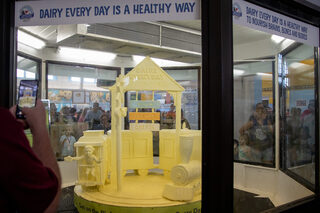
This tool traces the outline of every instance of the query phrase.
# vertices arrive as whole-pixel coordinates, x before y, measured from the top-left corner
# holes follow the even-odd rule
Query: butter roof
[[[132,70],[126,75],[124,76],[125,82],[129,82],[124,88],[124,90],[129,91],[149,91],[147,90],[160,91],[181,92],[185,89],[179,84],[160,67],[156,63],[149,58],[151,57],[147,57],[141,62]],[[115,85],[114,85],[109,89],[114,89]]]

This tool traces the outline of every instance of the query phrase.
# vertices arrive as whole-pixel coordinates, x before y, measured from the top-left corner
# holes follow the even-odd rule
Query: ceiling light
[[[279,43],[285,39],[286,38],[276,35],[272,35],[271,38],[275,43]]]
[[[116,55],[117,54],[112,53],[99,51],[93,50],[76,48],[66,47],[59,47],[59,52],[61,55],[68,56],[73,56],[81,58],[92,59],[94,60],[101,59],[109,61],[115,59]]]
[[[95,80],[97,79],[93,78],[84,78],[84,80],[83,78],[84,82],[91,83],[95,83]]]
[[[296,69],[300,68],[304,66],[304,64],[298,62],[294,62],[290,64],[289,67],[289,68]]]
[[[48,75],[47,78],[48,76],[48,80],[53,80],[54,79],[53,75]]]
[[[157,65],[161,67],[162,66],[184,66],[189,64],[187,63],[179,62],[170,60],[155,58],[151,57],[151,58]],[[145,57],[146,56],[132,55],[133,59],[137,64],[141,62]]]
[[[24,70],[18,69],[17,70],[17,77],[20,78],[24,78]]]
[[[79,77],[71,77],[71,81],[78,82],[82,81],[81,80],[81,78]]]
[[[257,75],[264,76],[272,76],[272,74],[268,73],[263,73],[260,72],[256,73]]]
[[[140,63],[145,57],[143,56],[133,55],[133,57],[132,55],[133,59],[136,63]]]
[[[243,74],[245,71],[244,70],[234,69],[233,72],[234,76],[238,76]]]
[[[37,49],[41,49],[46,45],[44,41],[33,36],[29,34],[22,31],[18,30],[18,42],[22,43],[26,45]]]
[[[25,71],[26,77],[26,78],[31,79],[35,79],[35,73],[27,71]]]

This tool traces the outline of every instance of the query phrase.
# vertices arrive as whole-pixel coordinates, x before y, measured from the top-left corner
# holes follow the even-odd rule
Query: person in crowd
[[[294,166],[297,164],[298,158],[298,154],[297,154],[299,147],[299,143],[298,145],[300,134],[301,124],[299,111],[298,108],[293,107],[290,111],[290,116],[288,117],[287,124],[287,132],[286,136],[288,147],[288,160],[289,158],[288,166]]]
[[[239,144],[238,140],[234,139],[234,160],[239,160]]]
[[[79,122],[80,117],[83,111],[83,109],[80,109],[76,114],[76,121]]]
[[[59,123],[63,123],[67,124],[69,121],[68,117],[69,115],[69,107],[67,106],[63,106],[65,107],[62,107],[59,113]]]
[[[59,112],[58,114],[57,109],[55,103],[50,103],[50,120],[51,124],[55,123],[59,121]]]
[[[242,134],[244,135],[240,135],[239,140],[239,145],[238,152],[239,152],[238,156],[239,160],[246,161],[252,161],[252,154],[251,147],[249,145],[249,136],[246,134]]]
[[[253,153],[254,153],[253,159],[256,159],[257,162],[259,162],[271,164],[273,159],[273,138],[274,140],[273,133],[273,126],[272,121],[268,118],[266,110],[262,103],[257,103],[255,108],[255,112],[250,117],[248,122],[241,127],[239,131],[240,135],[247,133],[249,136],[249,143]]]
[[[87,122],[89,122],[89,128],[91,129],[95,129],[98,124],[99,126],[100,122],[100,118],[102,114],[102,112],[103,111],[99,110],[99,103],[95,102],[93,105],[93,109],[89,111],[86,115],[85,120]]]
[[[301,120],[303,120],[305,116],[306,116],[313,113],[314,111],[315,101],[313,100],[309,100],[308,108],[302,112],[301,116]]]
[[[64,131],[64,134],[61,136],[59,141],[61,149],[61,154],[62,158],[68,156],[74,156],[74,144],[76,141],[75,137],[71,134],[73,133],[72,127],[71,125],[67,125]]]
[[[0,116],[5,122],[0,122],[0,143],[1,149],[0,162],[2,162],[2,167],[0,171],[0,182],[1,194],[0,198],[1,212],[52,212],[56,212],[60,197],[61,191],[61,178],[59,168],[51,146],[46,124],[46,116],[45,109],[41,101],[37,100],[35,108],[21,108],[26,120],[17,120],[15,116],[16,105],[9,110],[0,107]],[[29,127],[33,136],[33,144],[32,148],[24,133],[24,129]]]
[[[77,110],[74,108],[70,108],[69,113],[69,114],[68,118],[73,122],[77,122],[76,114]]]
[[[95,129],[98,130],[104,130],[105,135],[109,129],[110,131],[111,127],[111,123],[109,121],[108,117],[106,113],[103,113],[100,118],[100,124],[97,125]]]
[[[166,117],[168,119],[175,119],[176,115],[175,108],[174,104],[171,104],[170,106],[170,110],[167,112]]]
[[[111,111],[107,110],[109,111],[106,111],[106,115],[108,120],[108,122],[111,126]]]
[[[309,139],[310,146],[312,147],[312,157],[310,158],[314,159],[315,157],[314,149],[315,143],[315,130],[316,132],[315,125],[315,102],[314,100],[310,100],[308,106],[309,113],[305,114],[303,117],[301,114],[302,120],[301,118],[302,127],[307,127],[308,129],[310,138]]]
[[[81,113],[80,118],[79,116],[78,122],[84,122],[86,115],[89,109],[90,108],[84,108],[82,112]]]
[[[287,134],[289,142],[289,143],[292,142],[298,138],[300,133],[301,123],[300,116],[298,108],[293,107],[292,109],[291,107],[291,116],[288,118],[287,123]]]
[[[308,127],[310,135],[310,137],[311,141],[315,142],[315,104],[314,100],[310,100],[308,105],[308,109],[304,111],[301,115],[301,125],[304,127]]]
[[[191,127],[187,119],[184,117],[184,113],[182,109],[181,110],[181,128],[184,129],[191,129]]]
[[[311,136],[309,133],[309,129],[306,125],[305,127],[302,127],[300,131],[300,136],[298,144],[299,144],[299,148],[298,161],[305,163],[308,162],[312,162],[314,153],[314,141],[312,141]]]
[[[174,104],[171,104],[170,106],[170,110],[168,112],[164,113],[164,119],[161,119],[161,129],[174,129],[175,127],[175,123],[176,113]]]

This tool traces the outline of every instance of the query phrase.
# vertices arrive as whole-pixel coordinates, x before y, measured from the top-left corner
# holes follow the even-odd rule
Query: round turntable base
[[[158,174],[149,174],[148,176],[130,175],[126,175],[122,180],[122,190],[119,192],[115,191],[110,184],[103,186],[97,191],[83,190],[81,186],[76,186],[74,189],[75,196],[74,197],[74,203],[80,213],[84,212],[97,213],[149,213],[186,212],[192,212],[194,213],[201,212],[201,194],[195,195],[193,200],[188,202],[171,201],[161,196],[165,185],[171,182],[169,178],[163,176]]]

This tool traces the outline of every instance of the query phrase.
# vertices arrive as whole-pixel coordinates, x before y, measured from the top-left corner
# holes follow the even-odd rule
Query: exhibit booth
[[[68,208],[81,212],[200,212],[225,211],[244,212],[251,205],[255,212],[287,208],[300,201],[319,200],[319,120],[318,85],[319,61],[319,25],[316,21],[317,7],[303,9],[303,14],[311,13],[311,19],[297,15],[290,4],[278,8],[274,5],[268,6],[264,2],[238,0],[210,3],[198,0],[172,0],[164,2],[136,0],[132,1],[98,0],[92,1],[44,1],[16,1],[14,5],[15,10],[16,52],[16,67],[10,94],[13,104],[20,80],[37,79],[40,83],[40,97],[47,104],[48,126],[51,143],[61,171],[63,193],[69,195],[62,198],[58,211],[68,210],[62,206],[68,202]],[[72,151],[66,145],[63,138],[67,138]]]

